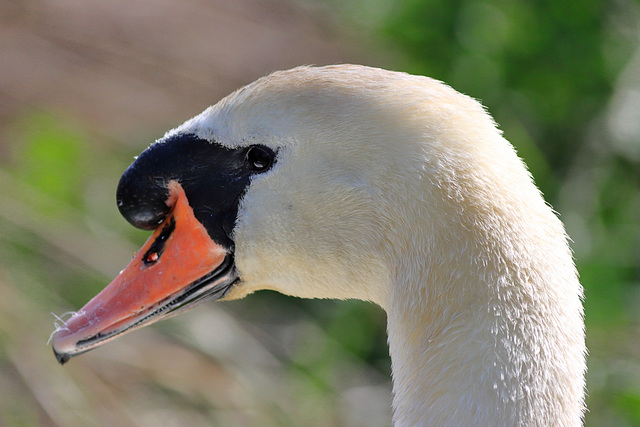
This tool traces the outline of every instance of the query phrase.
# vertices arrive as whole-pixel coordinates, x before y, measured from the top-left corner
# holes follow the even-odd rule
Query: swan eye
[[[262,146],[251,146],[247,151],[245,157],[247,163],[250,169],[256,172],[263,172],[269,169],[273,165],[275,157],[275,153],[270,149],[266,147]]]

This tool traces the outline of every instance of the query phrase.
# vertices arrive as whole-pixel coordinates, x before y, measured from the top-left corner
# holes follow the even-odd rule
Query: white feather
[[[168,134],[188,132],[229,147],[262,143],[278,150],[277,163],[269,173],[255,177],[242,201],[235,231],[236,261],[243,280],[228,296],[236,299],[260,289],[274,289],[292,296],[371,300],[386,309],[394,385],[394,425],[399,426],[580,426],[583,414],[585,358],[582,293],[563,226],[537,189],[524,165],[479,103],[432,79],[366,67],[343,65],[326,67],[302,67],[272,74],[241,89]]]

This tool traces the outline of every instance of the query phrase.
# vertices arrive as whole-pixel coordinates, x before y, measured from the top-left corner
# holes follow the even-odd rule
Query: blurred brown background
[[[199,1],[132,1],[118,0],[106,2],[63,0],[24,1],[6,0],[1,4],[0,63],[1,119],[4,124],[27,107],[61,111],[114,138],[130,141],[130,133],[165,128],[193,115],[233,90],[269,72],[304,64],[323,64],[364,59],[334,24],[328,14],[303,8],[290,2],[281,0]]]

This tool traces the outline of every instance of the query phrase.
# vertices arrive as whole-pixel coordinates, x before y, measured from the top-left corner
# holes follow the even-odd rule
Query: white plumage
[[[262,288],[302,297],[370,300],[387,311],[390,353],[392,359],[395,426],[576,426],[582,424],[584,390],[585,350],[581,290],[563,226],[539,193],[524,165],[479,103],[432,79],[359,66],[343,65],[326,67],[302,67],[272,74],[241,89],[168,134],[189,133],[231,148],[259,142],[278,150],[277,162],[270,172],[255,176],[241,202],[234,234],[236,263],[243,282],[233,287],[226,299],[240,298]]]

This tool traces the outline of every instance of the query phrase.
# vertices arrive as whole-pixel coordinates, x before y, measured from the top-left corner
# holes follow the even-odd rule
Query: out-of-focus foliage
[[[617,76],[635,47],[631,40],[625,40],[616,25],[626,25],[624,14],[633,5],[601,0],[569,1],[512,2],[505,0],[430,1],[406,0],[397,3],[382,28],[384,35],[396,42],[398,47],[408,54],[408,70],[443,80],[462,92],[481,99],[490,109],[508,135],[513,127],[516,138],[510,138],[522,150],[535,150],[521,145],[533,143],[542,152],[542,158],[535,158],[531,167],[547,194],[554,194],[558,186],[557,180],[564,177],[576,158],[576,152],[584,145],[594,118],[601,113],[609,98]],[[526,133],[526,141],[519,140],[520,133]]]

